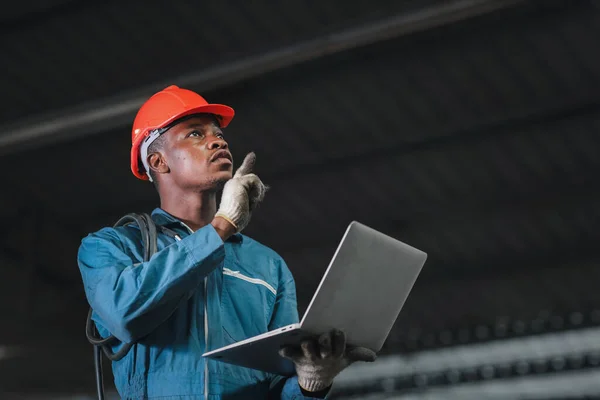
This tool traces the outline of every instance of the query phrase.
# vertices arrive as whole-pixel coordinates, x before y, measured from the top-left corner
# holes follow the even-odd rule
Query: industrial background
[[[136,110],[151,94],[173,83],[199,92],[210,101],[232,105],[237,115],[226,134],[237,161],[250,150],[257,152],[257,173],[272,188],[245,232],[282,254],[296,278],[300,312],[304,311],[349,221],[358,220],[427,252],[430,256],[376,364],[348,368],[337,381],[334,397],[342,399],[600,399],[600,261],[598,225],[600,221],[600,51],[600,2],[587,0],[429,0],[143,1],[36,0],[11,3],[0,15],[0,86],[3,90],[0,111],[0,219],[0,399],[93,399],[95,387],[91,347],[83,336],[87,307],[75,256],[81,238],[131,212],[151,211],[159,202],[152,185],[135,179],[129,171],[130,129]],[[112,377],[107,371],[106,386],[111,391]]]

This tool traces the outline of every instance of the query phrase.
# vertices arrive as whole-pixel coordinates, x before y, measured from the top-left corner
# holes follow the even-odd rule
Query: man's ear
[[[155,152],[148,155],[148,164],[150,169],[157,173],[165,173],[169,172],[169,168],[167,163],[162,153],[158,152]]]

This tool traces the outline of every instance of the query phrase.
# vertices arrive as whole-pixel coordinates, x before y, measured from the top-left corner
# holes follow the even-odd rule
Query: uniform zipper
[[[204,277],[204,332],[205,352],[208,351],[208,331],[209,333],[208,324],[208,312],[207,305],[208,301],[207,294],[207,285],[208,277]],[[204,358],[204,399],[208,400],[209,390],[208,391],[209,377],[208,362],[207,358]],[[183,222],[182,223],[188,230],[190,234],[193,234],[193,230]]]
[[[208,301],[207,296],[207,276],[204,279],[204,319],[205,347],[205,351],[208,351],[208,322],[207,305]],[[204,394],[205,400],[208,400],[208,390],[209,378],[208,359],[204,357],[204,365],[205,371],[204,378]]]

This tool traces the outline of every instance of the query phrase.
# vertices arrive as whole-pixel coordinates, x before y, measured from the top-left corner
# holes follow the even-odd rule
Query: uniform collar
[[[152,218],[157,225],[163,226],[167,228],[171,228],[178,227],[185,230],[186,232],[189,231],[189,227],[184,223],[172,215],[160,208],[155,208],[152,213]],[[236,242],[243,242],[243,235],[239,233],[235,233],[227,239],[227,241]]]

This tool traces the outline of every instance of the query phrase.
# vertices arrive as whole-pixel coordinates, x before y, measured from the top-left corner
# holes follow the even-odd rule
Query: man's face
[[[212,116],[198,116],[183,121],[175,125],[165,133],[166,137],[163,153],[169,168],[169,173],[177,185],[182,188],[195,188],[201,190],[215,189],[228,180],[232,178],[233,160],[222,132]]]

